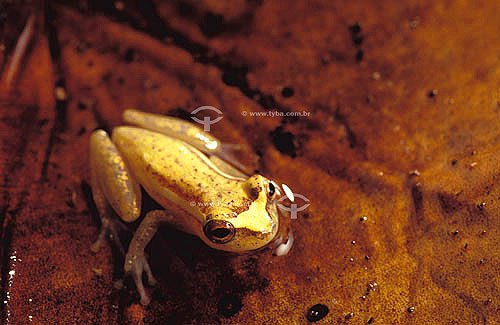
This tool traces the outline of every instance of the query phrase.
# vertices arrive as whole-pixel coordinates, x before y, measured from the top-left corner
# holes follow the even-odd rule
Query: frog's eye
[[[268,198],[272,200],[274,197],[276,193],[276,187],[271,180],[268,184],[267,192]]]
[[[208,239],[215,243],[222,244],[226,243],[232,240],[235,234],[235,230],[233,225],[229,222],[222,220],[210,220],[205,224],[204,228],[204,232]]]

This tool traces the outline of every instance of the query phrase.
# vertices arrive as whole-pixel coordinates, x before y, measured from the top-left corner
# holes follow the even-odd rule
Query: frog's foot
[[[106,218],[108,217],[101,217],[101,226],[99,234],[97,240],[92,244],[90,248],[92,252],[96,253],[104,243],[106,239],[106,235],[109,235],[109,237],[113,242],[116,246],[122,255],[125,255],[125,251],[123,246],[120,240],[119,233],[121,231],[129,231],[125,225],[120,221],[116,219]]]
[[[140,296],[140,301],[143,306],[150,304],[150,299],[145,290],[142,279],[142,273],[145,272],[147,276],[148,282],[149,285],[153,286],[157,284],[157,280],[153,276],[148,261],[144,255],[132,255],[127,254],[125,261],[125,267],[124,265],[125,274],[131,274],[133,278]]]

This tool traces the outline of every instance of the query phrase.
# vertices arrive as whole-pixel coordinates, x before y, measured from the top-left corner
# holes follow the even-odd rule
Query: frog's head
[[[280,197],[282,192],[276,183],[258,174],[250,177],[245,181],[239,182],[240,189],[236,191],[242,197],[233,197],[230,209],[214,211],[206,221],[203,229],[205,240],[209,246],[221,250],[235,252],[241,252],[257,250],[266,246],[274,240],[281,231],[280,218],[277,207],[277,201]]]

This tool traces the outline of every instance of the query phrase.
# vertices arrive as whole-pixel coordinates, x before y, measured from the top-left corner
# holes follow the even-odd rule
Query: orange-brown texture
[[[31,8],[36,11],[37,29],[15,84],[8,97],[3,87],[0,117],[2,255],[3,318],[11,323],[55,323],[159,323],[305,324],[308,308],[318,303],[328,306],[329,314],[317,323],[365,323],[373,317],[373,324],[494,324],[500,322],[500,248],[499,181],[500,69],[500,3],[493,1],[257,1],[165,1],[116,2],[80,1],[74,8],[51,2],[44,8],[3,2],[0,60],[4,70]],[[296,243],[287,257],[274,257],[267,253],[234,257],[213,252],[197,239],[166,228],[153,241],[149,251],[154,272],[161,284],[151,290],[152,304],[142,308],[132,282],[120,292],[112,284],[121,274],[122,258],[108,246],[95,255],[88,250],[100,226],[91,205],[88,184],[88,145],[90,132],[97,127],[108,129],[121,124],[120,113],[130,107],[187,118],[190,111],[204,104],[221,108],[225,117],[212,128],[213,134],[226,142],[240,144],[248,154],[241,159],[250,165],[253,152],[262,158],[252,166],[310,199],[309,209],[292,222]],[[310,111],[310,117],[244,117],[242,111],[276,111]],[[67,97],[59,89],[59,102],[55,97],[55,87],[64,87]]]

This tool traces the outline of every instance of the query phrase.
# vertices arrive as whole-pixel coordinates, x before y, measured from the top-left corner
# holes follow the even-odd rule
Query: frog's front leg
[[[92,251],[97,251],[104,241],[106,234],[111,234],[112,239],[123,254],[125,253],[118,236],[118,228],[124,225],[113,216],[113,210],[119,215],[122,220],[129,222],[136,220],[140,216],[141,196],[140,187],[133,179],[118,151],[106,132],[102,130],[97,130],[92,133],[90,141],[90,159],[91,185],[94,201],[98,210],[102,223],[100,232],[97,240],[91,247]]]
[[[175,227],[175,221],[174,217],[163,210],[153,210],[146,214],[146,215],[136,231],[130,244],[126,255],[124,269],[126,274],[131,274],[133,278],[140,296],[142,305],[148,305],[151,299],[146,294],[142,280],[142,273],[146,272],[149,284],[153,286],[157,282],[153,276],[149,265],[145,256],[144,250],[155,234],[156,234],[159,224],[163,222],[173,224]]]

